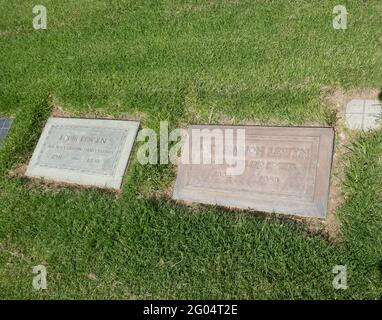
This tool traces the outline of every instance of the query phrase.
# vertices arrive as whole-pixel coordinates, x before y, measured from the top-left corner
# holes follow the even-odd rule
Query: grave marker
[[[350,129],[357,130],[372,130],[378,128],[380,120],[382,113],[382,105],[380,101],[374,100],[352,99],[354,100],[349,101],[346,107],[346,112],[345,116],[347,125]]]
[[[10,128],[12,123],[12,120],[4,118],[0,118],[0,141],[4,139]]]
[[[50,118],[47,122],[29,164],[26,175],[30,177],[40,177],[52,180],[58,181],[116,189],[120,188],[124,174],[139,126],[139,122],[135,121],[92,119]]]
[[[192,159],[188,158],[189,163],[181,162],[178,167],[178,173],[173,199],[209,204],[252,209],[259,211],[283,213],[304,216],[324,218],[326,216],[334,135],[334,130],[329,128],[237,126],[225,126],[191,126],[188,130],[188,138],[183,146],[183,154],[187,145],[191,151],[193,142],[192,134],[194,129],[213,131],[217,129],[224,130],[233,129],[234,135],[234,143],[245,143],[245,149],[244,158],[245,168],[242,174],[238,175],[227,174],[227,170],[232,163],[215,164],[212,160],[211,164],[193,164]],[[202,139],[198,147],[201,153],[206,149],[211,148],[213,156],[224,134],[214,139]],[[239,128],[245,130],[245,141],[237,141]]]

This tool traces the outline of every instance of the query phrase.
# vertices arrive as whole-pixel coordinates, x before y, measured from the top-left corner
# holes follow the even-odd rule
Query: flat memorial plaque
[[[26,175],[30,177],[41,177],[51,180],[116,189],[120,188],[134,142],[139,126],[139,121],[108,120],[98,119],[50,118],[47,122],[29,164]]]
[[[10,128],[12,123],[12,120],[4,118],[0,118],[0,141],[4,139]]]
[[[347,125],[350,129],[357,130],[364,130],[364,131],[376,129],[380,126],[380,122],[382,114],[382,104],[380,101],[374,100],[352,99],[354,100],[349,101],[346,107],[346,112],[345,116]]]
[[[326,216],[333,148],[334,132],[333,128],[236,126],[228,126],[207,125],[189,127],[186,141],[183,146],[183,160],[179,163],[177,180],[174,191],[173,198],[179,200],[249,209],[260,211],[282,213],[302,216],[326,218]],[[204,163],[203,153],[206,150],[210,150],[210,162]],[[194,149],[199,151],[199,164],[194,160],[195,154]],[[240,160],[242,170],[238,170],[229,172],[228,168],[239,167]],[[231,130],[233,139],[229,140],[225,133]],[[232,141],[233,149],[229,149],[226,144]],[[195,132],[202,132],[197,140]],[[241,153],[238,152],[240,143],[242,144]],[[205,138],[208,131],[211,137]],[[222,150],[221,156],[217,151]],[[236,161],[233,161],[236,152]]]

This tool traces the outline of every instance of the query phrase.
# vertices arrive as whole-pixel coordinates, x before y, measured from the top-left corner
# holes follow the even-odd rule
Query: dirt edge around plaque
[[[63,189],[68,189],[72,191],[96,189],[108,193],[117,194],[121,194],[122,189],[116,189],[110,188],[91,185],[79,184],[66,182],[37,177],[32,177],[26,176],[27,169],[30,158],[28,158],[28,161],[24,162],[20,165],[8,171],[8,177],[13,178],[17,178],[22,180],[26,182],[26,186],[30,189],[35,188],[40,188],[44,192],[55,191],[59,191]]]
[[[275,222],[283,222],[287,224],[291,224],[299,228],[309,235],[314,235],[321,236],[333,242],[336,240],[331,233],[327,231],[327,225],[324,219],[315,217],[306,217],[289,214],[264,212],[251,209],[236,208],[232,207],[192,202],[181,200],[172,200],[175,204],[188,208],[192,214],[199,214],[203,210],[214,209],[212,210],[220,211],[225,214],[228,214],[233,216],[239,214],[247,215],[254,218],[261,219],[264,221]]]
[[[343,198],[340,185],[342,180],[338,179],[336,175],[340,177],[344,176],[343,168],[341,165],[342,157],[346,146],[337,144],[337,133],[335,128],[335,133],[329,191],[327,208],[327,215],[326,219],[315,217],[308,217],[279,213],[271,213],[233,207],[214,205],[178,200],[172,198],[176,182],[178,170],[178,165],[172,165],[171,174],[173,177],[168,184],[160,189],[149,190],[143,185],[139,190],[139,197],[151,200],[158,200],[160,199],[175,203],[178,205],[184,206],[190,209],[192,213],[197,214],[202,210],[213,207],[217,208],[225,212],[248,214],[255,217],[266,219],[275,218],[284,221],[297,223],[305,229],[308,234],[320,234],[332,241],[340,240],[339,234],[340,224],[335,215],[337,209],[342,202]],[[187,129],[189,125],[182,123],[180,128]],[[302,124],[301,127],[310,127],[311,123],[306,124]],[[244,125],[246,124],[233,124],[236,126]],[[247,124],[250,125],[260,125],[258,124]],[[270,127],[275,125],[266,125]]]
[[[80,190],[89,190],[94,189],[118,195],[121,195],[128,175],[129,167],[133,165],[135,161],[131,156],[137,152],[136,136],[134,141],[128,162],[126,166],[125,173],[123,177],[120,189],[117,189],[106,187],[92,185],[80,184],[69,182],[53,180],[40,177],[31,177],[26,175],[27,169],[32,157],[33,152],[19,163],[8,170],[6,175],[10,178],[17,178],[27,182],[27,188],[39,187],[43,192],[56,191],[61,189]],[[58,118],[88,119],[111,120],[142,121],[141,114],[140,113],[132,114],[125,113],[120,117],[115,117],[109,114],[97,113],[83,113],[75,114],[67,111],[58,104],[58,99],[51,95],[50,94],[49,99],[52,106],[50,114],[46,121],[51,117]],[[41,137],[43,127],[40,133],[39,137]],[[139,128],[137,134],[138,136]]]
[[[276,214],[259,212],[248,209],[233,208],[221,206],[215,206],[225,211],[240,212],[263,218],[267,218],[274,216],[282,220],[297,222],[304,225],[308,233],[315,234],[321,234],[325,236],[332,242],[339,242],[342,240],[341,227],[341,223],[336,214],[337,210],[342,206],[345,200],[342,186],[345,179],[346,169],[348,165],[349,147],[355,142],[358,137],[357,133],[351,132],[344,126],[341,113],[336,110],[337,118],[336,125],[334,126],[335,132],[335,136],[333,148],[333,154],[331,170],[326,219],[311,217],[306,217],[276,213]],[[180,200],[173,200],[172,197],[176,181],[178,167],[173,164],[172,173],[174,177],[166,187],[159,190],[150,191],[141,189],[143,198],[156,199],[162,198],[187,207],[195,214],[204,208],[212,207],[210,205],[199,203],[188,202]],[[328,108],[334,108],[334,105],[329,103]],[[188,128],[183,123],[182,128]],[[310,127],[311,123],[305,125]]]
[[[353,99],[368,99],[379,100],[381,90],[376,88],[368,88],[347,90],[337,87],[324,87],[322,90],[322,95],[321,99],[327,107],[332,109],[336,113],[335,130],[336,134],[335,139],[329,195],[327,222],[326,230],[330,238],[334,240],[340,240],[342,236],[341,231],[341,224],[336,214],[337,209],[341,207],[344,203],[345,199],[342,187],[345,180],[346,169],[348,165],[348,160],[350,151],[349,147],[359,138],[359,132],[347,128],[345,117],[346,106],[349,101]]]
[[[352,144],[358,135],[346,133],[348,131],[341,120],[343,116],[339,107],[329,100],[325,100],[328,108],[335,112],[337,120],[333,127],[335,131],[329,190],[326,219],[311,217],[307,217],[276,213],[263,213],[248,209],[233,208],[220,206],[223,210],[240,212],[249,214],[260,217],[266,218],[274,215],[282,220],[293,221],[305,225],[308,233],[317,234],[322,234],[327,237],[332,241],[341,241],[341,224],[336,214],[337,209],[344,203],[344,197],[341,186],[344,180],[347,162],[343,160],[347,157],[348,146]],[[172,178],[168,184],[160,189],[150,190],[143,185],[140,189],[140,197],[153,200],[158,199],[165,199],[187,207],[192,211],[196,213],[204,208],[212,206],[204,204],[188,202],[179,200],[173,200],[172,197],[175,185],[178,170],[177,165],[172,165]],[[272,123],[265,125],[257,121],[241,121],[238,123],[233,123],[229,121],[222,121],[221,125],[229,125],[238,126],[242,125],[267,126],[280,126],[280,123]],[[284,125],[287,127],[323,127],[318,123],[307,122],[298,126]],[[190,124],[182,122],[179,124],[182,129],[187,129]],[[340,102],[347,101],[342,99]],[[340,106],[344,108],[346,105]]]

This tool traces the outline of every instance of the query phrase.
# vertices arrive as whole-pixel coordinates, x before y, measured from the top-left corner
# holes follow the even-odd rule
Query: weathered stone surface
[[[346,123],[349,128],[355,130],[370,130],[378,128],[380,124],[380,120],[382,113],[382,106],[380,101],[374,100],[352,99],[354,100],[349,101],[346,107],[346,113],[345,115],[346,119]]]
[[[188,138],[183,147],[183,155],[187,145],[191,151],[193,143],[200,146],[200,152],[212,146],[211,153],[214,157],[210,164],[192,164],[194,153],[190,152],[191,156],[186,157],[190,164],[183,161],[178,165],[178,175],[173,195],[174,199],[201,203],[253,209],[259,211],[283,213],[304,216],[324,218],[326,216],[334,136],[334,130],[330,128],[284,127],[232,126],[217,126],[191,126],[188,130]],[[215,153],[217,144],[222,142],[222,136],[212,139],[201,139],[201,144],[195,142],[192,134],[195,129],[207,129],[211,132],[216,129],[226,130],[233,129],[234,135],[234,143],[245,143],[245,155],[242,160],[245,164],[245,168],[242,174],[238,175],[227,174],[227,168],[232,167],[232,161],[227,165],[226,147],[224,147],[224,155],[226,159],[222,164],[216,164],[215,160],[220,158]],[[239,129],[245,129],[245,142],[237,139]],[[228,140],[224,135],[224,144]]]
[[[5,137],[9,130],[11,126],[12,122],[12,120],[4,118],[0,118],[0,142]]]
[[[26,175],[32,177],[42,177],[47,179],[84,185],[91,185],[108,188],[119,189],[121,185],[123,177],[139,126],[139,122],[133,121],[90,119],[58,118],[50,118],[47,122],[29,164]]]

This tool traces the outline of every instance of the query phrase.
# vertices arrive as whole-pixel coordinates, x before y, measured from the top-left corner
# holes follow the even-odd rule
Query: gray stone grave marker
[[[349,101],[346,107],[346,113],[345,115],[346,119],[346,123],[349,128],[355,130],[372,130],[378,128],[380,123],[382,112],[382,104],[377,100],[354,99]]]
[[[12,122],[12,120],[4,118],[0,118],[0,141],[4,139],[4,138],[8,132],[11,126]]]
[[[41,177],[51,180],[116,189],[120,188],[124,174],[139,126],[139,122],[135,121],[107,120],[99,119],[49,118],[46,124],[25,174],[30,177]]]
[[[326,218],[333,147],[334,133],[333,128],[291,127],[230,126],[205,125],[207,126],[189,126],[187,138],[183,146],[183,156],[188,149],[187,156],[178,164],[178,173],[173,198],[177,200],[249,209],[254,209],[258,211],[282,213],[302,216]],[[240,175],[228,173],[227,168],[233,168],[233,162],[228,162],[227,151],[226,142],[228,141],[224,133],[228,128],[233,130],[234,150],[238,150],[237,146],[240,142],[245,145],[244,157],[240,159],[245,165],[243,171]],[[192,159],[195,154],[192,150],[195,143],[200,155],[206,149],[211,151],[211,163],[204,164],[200,156],[200,164],[196,164]],[[213,133],[207,140],[203,133],[197,142],[192,133],[196,130]],[[244,129],[245,139],[237,140],[239,129]],[[218,145],[224,145],[223,157],[215,152],[222,149]],[[216,159],[227,158],[218,165]],[[222,135],[216,134],[216,129],[223,131]]]

